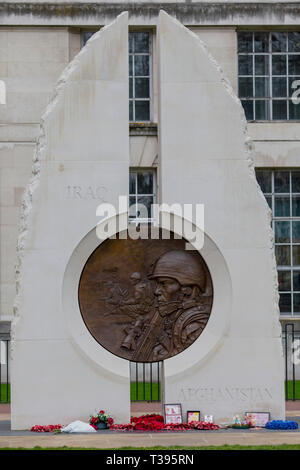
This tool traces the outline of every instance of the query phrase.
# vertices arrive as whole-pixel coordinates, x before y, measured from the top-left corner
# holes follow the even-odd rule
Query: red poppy
[[[61,429],[62,426],[59,424],[57,425],[36,425],[31,428],[31,432],[54,432],[52,431],[57,430]]]

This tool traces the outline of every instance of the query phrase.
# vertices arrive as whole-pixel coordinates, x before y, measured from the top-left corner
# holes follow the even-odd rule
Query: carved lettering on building
[[[107,194],[108,191],[106,187],[102,186],[93,187],[93,186],[84,187],[79,185],[68,185],[67,187],[66,194],[68,199],[86,200],[89,199],[97,200],[102,202],[106,202]]]
[[[224,387],[220,388],[208,387],[188,388],[181,389],[178,395],[178,402],[187,402],[194,401],[195,403],[201,401],[209,402],[236,401],[241,402],[246,401],[261,402],[272,399],[272,395],[270,389],[267,387]]]

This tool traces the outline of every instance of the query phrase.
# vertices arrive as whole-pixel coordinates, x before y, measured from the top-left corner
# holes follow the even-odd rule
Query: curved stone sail
[[[78,275],[75,266],[66,277],[65,271],[72,254],[78,251],[78,244],[92,231],[92,240],[99,243],[94,228],[99,220],[96,216],[97,206],[102,202],[108,202],[117,206],[119,194],[126,195],[128,191],[129,152],[128,117],[128,14],[123,12],[111,25],[104,27],[93,36],[65,70],[59,80],[53,97],[41,121],[41,131],[34,161],[31,180],[25,191],[21,217],[21,227],[18,245],[18,293],[15,305],[15,316],[12,330],[12,429],[22,429],[30,427],[38,422],[69,422],[75,419],[86,420],[90,412],[101,407],[114,410],[114,414],[122,421],[128,422],[130,414],[129,387],[129,368],[126,362],[112,355],[108,369],[105,368],[108,352],[99,346],[95,360],[91,360],[94,339],[87,332],[72,331],[76,322],[76,309],[71,308],[73,318],[69,318],[63,303],[73,299],[77,300],[78,279],[76,287],[63,299],[63,287]],[[78,346],[78,335],[85,344],[85,349]],[[102,390],[100,403],[98,390]]]
[[[284,373],[278,303],[277,276],[273,244],[273,235],[270,225],[270,211],[257,183],[251,158],[251,143],[247,135],[246,122],[241,104],[219,66],[200,39],[176,20],[162,11],[159,18],[158,44],[160,96],[160,147],[161,193],[162,202],[170,204],[176,202],[198,204],[204,204],[206,238],[201,253],[210,270],[214,286],[214,302],[209,323],[198,340],[181,354],[167,361],[165,365],[166,382],[165,387],[165,400],[170,403],[182,402],[184,410],[193,409],[209,409],[216,419],[231,419],[234,414],[249,410],[270,411],[272,417],[282,418],[285,414],[284,387],[283,383]],[[222,264],[225,272],[219,275]]]

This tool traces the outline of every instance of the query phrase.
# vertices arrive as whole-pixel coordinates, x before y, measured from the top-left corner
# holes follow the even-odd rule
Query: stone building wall
[[[161,1],[122,2],[94,1],[92,5],[86,0],[74,3],[56,0],[45,4],[41,1],[14,1],[1,2],[0,9],[0,80],[5,81],[7,92],[6,105],[0,105],[0,183],[1,287],[1,320],[11,319],[15,289],[15,263],[19,210],[22,194],[29,177],[40,117],[48,102],[56,82],[65,67],[81,48],[81,34],[86,29],[95,29],[113,20],[121,10],[129,10],[131,26],[154,27]],[[272,28],[300,28],[300,6],[295,2],[276,2],[271,0],[262,2],[237,2],[233,4],[227,1],[217,4],[213,2],[187,2],[183,1],[175,2],[163,1],[164,8],[171,14],[175,16],[206,42],[211,53],[221,65],[234,88],[237,92],[237,48],[236,29],[241,28],[255,29]],[[282,122],[249,123],[249,132],[254,141],[255,149],[255,164],[259,167],[300,167],[300,132],[298,123]],[[146,127],[130,126],[130,160],[133,167],[146,167],[157,166],[157,131],[155,125]],[[153,57],[153,71],[154,122],[157,122],[157,104],[156,53]]]

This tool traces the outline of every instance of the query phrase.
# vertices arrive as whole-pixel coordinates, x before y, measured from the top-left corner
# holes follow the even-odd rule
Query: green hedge
[[[149,382],[145,382],[145,399],[144,396],[144,391],[143,382],[131,382],[131,401],[156,401],[161,401],[161,389],[160,385],[156,382],[152,382],[152,384]],[[151,399],[151,388],[152,390],[152,400]],[[138,392],[138,397],[137,395]]]

